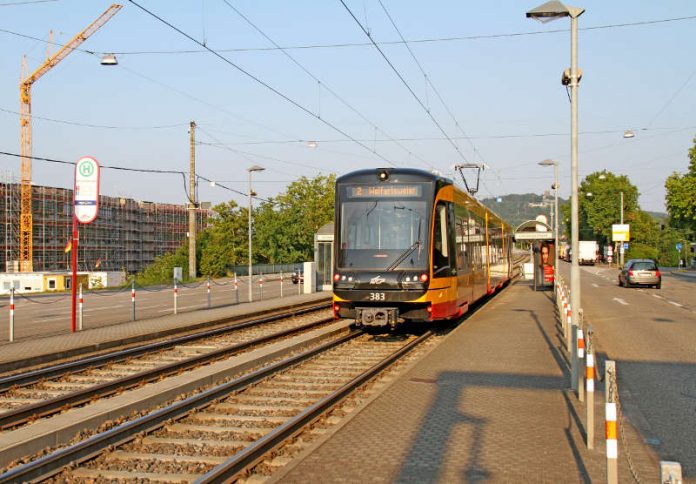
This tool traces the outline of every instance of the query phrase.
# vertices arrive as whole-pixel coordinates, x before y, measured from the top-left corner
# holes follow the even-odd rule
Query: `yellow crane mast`
[[[20,88],[21,166],[20,236],[20,252],[19,256],[20,272],[33,272],[33,229],[32,206],[32,130],[31,107],[31,87],[39,78],[56,65],[115,15],[123,6],[113,3],[104,13],[54,54],[48,57],[42,65],[20,82]]]

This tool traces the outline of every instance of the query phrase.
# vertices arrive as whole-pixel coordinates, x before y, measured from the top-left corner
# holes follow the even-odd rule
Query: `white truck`
[[[599,249],[598,243],[595,241],[579,241],[578,260],[579,265],[594,265],[596,261],[597,254]]]

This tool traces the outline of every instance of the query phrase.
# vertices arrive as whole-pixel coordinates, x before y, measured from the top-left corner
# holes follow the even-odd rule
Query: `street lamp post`
[[[252,182],[252,172],[259,172],[265,170],[264,166],[254,165],[246,169],[248,172],[249,191],[248,204],[248,287],[249,285],[248,294],[249,302],[253,302],[252,273],[252,198],[253,194],[251,182]]]
[[[571,254],[571,274],[570,283],[571,321],[573,325],[578,325],[579,321],[580,293],[580,271],[578,259],[579,247],[578,166],[578,85],[579,79],[577,63],[577,44],[578,18],[585,10],[581,8],[567,6],[557,0],[552,0],[527,12],[525,16],[544,22],[550,21],[564,17],[570,17],[571,23],[571,65],[568,77],[564,71],[563,83],[569,85],[571,104]]]
[[[537,163],[542,166],[554,166],[554,182],[553,186],[554,192],[554,218],[553,216],[555,245],[554,254],[554,288],[556,287],[559,267],[559,223],[558,190],[559,186],[558,181],[558,162],[550,159],[546,159]]]

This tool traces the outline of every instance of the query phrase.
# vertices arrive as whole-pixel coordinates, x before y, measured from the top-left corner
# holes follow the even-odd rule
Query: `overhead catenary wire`
[[[423,109],[427,115],[449,142],[462,159],[467,162],[469,162],[457,145],[449,136],[441,125],[426,106],[420,98],[414,91],[399,71],[389,59],[381,48],[375,42],[370,33],[357,18],[350,8],[347,5],[344,0],[339,0],[349,14],[368,38],[380,54],[417,102]]]
[[[436,95],[442,105],[453,121],[455,126],[469,143],[474,153],[478,155],[483,163],[485,160],[471,139],[464,130],[450,108],[424,68],[400,30],[392,16],[384,4],[382,0],[378,0],[385,14],[396,31],[399,37],[403,42],[407,50],[423,75],[427,83]]]
[[[430,167],[435,168],[432,164],[414,153],[387,133],[379,126],[362,113],[323,81],[310,71],[294,57],[284,49],[246,16],[227,0],[222,1],[246,22],[261,35],[277,48],[296,65],[310,77],[318,83],[319,87],[324,89],[337,99],[341,103],[357,115],[377,131],[391,140],[410,155],[415,157]],[[320,117],[320,111],[316,114]]]
[[[472,35],[432,38],[410,39],[406,42],[413,43],[435,43],[506,38],[567,33],[567,29],[555,29],[538,31]],[[683,21],[696,20],[696,15],[622,23],[583,27],[579,27],[578,31],[589,31],[620,28],[636,27]],[[343,43],[295,45],[283,46],[280,49],[291,50],[324,49],[343,48],[366,47],[373,46],[368,42],[352,43],[347,42]],[[107,52],[116,55],[159,55],[198,54],[205,53],[205,50],[176,49],[178,50],[151,50],[129,51],[113,51]],[[245,48],[218,48],[218,52],[259,52],[280,50],[276,47],[249,47]],[[64,44],[0,28],[0,32],[41,42],[52,44],[59,47]],[[379,45],[391,45],[402,44],[401,39],[391,41],[379,41]],[[78,48],[77,50],[90,53],[103,54],[108,53]],[[58,0],[42,0],[47,2]],[[0,4],[1,7],[7,4]]]
[[[191,198],[187,188],[187,172],[176,170],[151,169],[145,168],[137,168],[114,165],[104,164],[100,164],[100,168],[107,169],[131,172],[135,172],[157,174],[176,174],[181,176],[184,186],[184,191],[189,202],[193,204],[193,199]],[[32,156],[30,158],[34,161],[41,161],[58,164],[71,165],[75,166],[77,162],[44,157]],[[248,196],[248,194],[228,187],[223,185],[218,185],[216,181],[216,186],[220,186],[225,189],[243,196]],[[19,154],[4,151],[0,151],[0,155],[16,157],[23,157]],[[215,182],[213,180],[198,174],[195,176],[208,182]],[[258,200],[269,202],[269,200],[255,196]]]
[[[39,120],[75,126],[102,129],[112,129],[135,130],[166,129],[178,127],[187,126],[189,123],[179,123],[163,125],[141,126],[128,126],[106,125],[76,122],[68,120],[63,120],[39,116],[32,114],[31,117],[34,120]],[[0,111],[20,116],[19,112],[0,107]]]
[[[153,12],[147,9],[133,0],[128,1],[135,6],[186,38],[204,48],[204,49],[249,78],[310,116],[318,120],[343,136],[352,140],[357,144],[387,163],[393,166],[392,162],[381,154],[365,145],[337,126],[324,118],[318,116],[309,109],[282,92],[227,58],[215,50],[203,44],[193,37],[164,19]]]

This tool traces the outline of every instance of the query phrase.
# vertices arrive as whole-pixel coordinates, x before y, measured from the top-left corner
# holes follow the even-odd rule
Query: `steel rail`
[[[240,477],[243,472],[257,463],[269,452],[297,434],[335,405],[397,360],[432,336],[432,331],[427,332],[395,352],[374,366],[352,380],[331,394],[325,397],[239,452],[195,481],[196,484],[223,482]]]
[[[181,418],[191,411],[225,397],[232,392],[240,390],[260,380],[348,341],[362,334],[362,330],[357,330],[338,338],[263,368],[170,405],[166,407],[93,436],[76,444],[56,451],[33,461],[10,470],[0,475],[0,484],[43,480],[60,472],[64,467],[80,463],[98,455],[109,446],[116,447],[136,438],[142,432],[151,432],[171,421]]]
[[[273,314],[224,327],[178,337],[164,341],[146,344],[123,350],[119,350],[96,356],[51,366],[28,372],[0,378],[0,392],[14,387],[23,386],[48,378],[83,370],[90,367],[98,367],[148,353],[170,348],[174,346],[205,338],[212,337],[256,325],[270,322],[296,315],[300,315],[330,307],[331,303],[323,303],[318,305],[314,304],[307,307],[293,308],[289,311]],[[222,324],[235,320],[232,318],[222,318],[210,324]]]
[[[111,381],[99,384],[47,400],[28,405],[0,414],[0,429],[5,430],[22,425],[29,421],[63,411],[67,408],[85,403],[97,398],[103,398],[121,391],[171,375],[219,359],[233,355],[252,346],[288,336],[333,321],[333,316],[301,326],[281,331],[230,346],[225,347],[203,354],[140,372]]]

